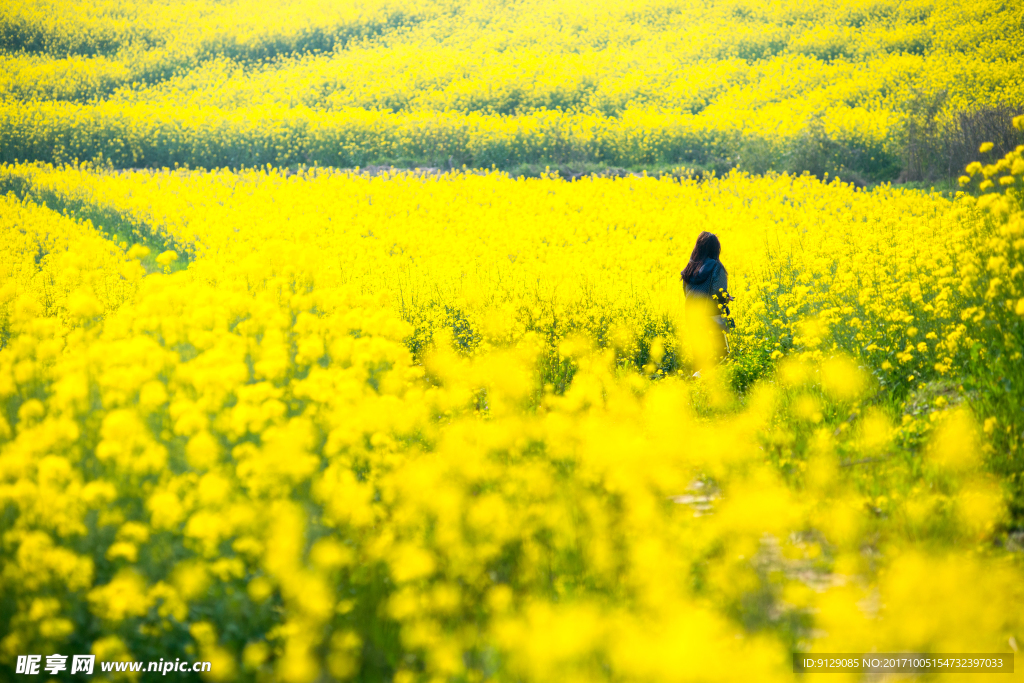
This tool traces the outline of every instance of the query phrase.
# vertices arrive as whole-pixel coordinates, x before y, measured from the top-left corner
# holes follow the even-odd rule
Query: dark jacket
[[[712,259],[706,259],[698,271],[688,280],[684,280],[684,289],[686,300],[688,304],[696,298],[701,299],[701,303],[705,305],[710,302],[714,304],[719,303],[723,304],[723,312],[728,316],[728,281],[726,271],[719,261]],[[717,314],[718,310],[711,308],[712,313]]]

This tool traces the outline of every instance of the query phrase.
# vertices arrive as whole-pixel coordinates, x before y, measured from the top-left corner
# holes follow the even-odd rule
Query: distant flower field
[[[1024,644],[1024,131],[1020,4],[983,0],[584,3],[408,2],[51,2],[36,0],[0,6],[0,527],[0,681],[49,666],[54,680],[164,680],[110,663],[196,664],[204,680],[262,682],[794,681],[793,653],[1009,653]],[[712,365],[703,335],[687,327],[680,274],[702,230],[719,235],[734,305],[729,357]],[[944,191],[920,191],[878,181],[951,178]],[[361,172],[353,166],[391,163],[431,169]],[[93,655],[92,675],[70,672]]]
[[[518,169],[531,165],[646,168],[693,167],[710,170],[825,172],[867,182],[956,176],[981,141],[986,111],[1024,112],[1024,87],[1019,76],[1024,8],[1002,0],[830,0],[818,3],[673,0],[584,4],[545,0],[502,4],[445,0],[343,4],[318,0],[289,0],[269,10],[261,2],[131,2],[34,0],[0,7],[0,160],[105,161],[119,167],[306,165],[351,167],[381,164]]]

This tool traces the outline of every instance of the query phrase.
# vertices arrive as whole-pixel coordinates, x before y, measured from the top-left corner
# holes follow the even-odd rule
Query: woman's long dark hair
[[[708,258],[718,260],[721,252],[721,247],[720,242],[716,235],[706,231],[702,231],[697,238],[696,244],[691,254],[689,262],[681,273],[681,279],[688,282],[697,273]]]

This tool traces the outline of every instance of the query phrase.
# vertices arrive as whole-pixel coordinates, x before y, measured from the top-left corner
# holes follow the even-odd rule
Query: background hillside
[[[748,0],[649,0],[631,3],[579,3],[550,0],[493,3],[456,0],[370,1],[355,5],[303,0],[266,5],[256,2],[31,1],[0,8],[0,160],[102,160],[118,166],[370,165],[497,168],[515,172],[531,164],[587,170],[611,166],[634,169],[777,170],[838,174],[855,181],[948,179],[959,175],[982,141],[993,141],[1001,155],[1022,141],[1008,120],[1024,110],[1020,65],[1024,49],[1024,5],[1000,0],[889,0],[761,3]]]

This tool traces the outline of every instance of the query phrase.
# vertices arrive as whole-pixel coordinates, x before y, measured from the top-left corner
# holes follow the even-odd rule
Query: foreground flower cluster
[[[981,194],[948,199],[884,188],[869,193],[807,177],[734,175],[700,182],[649,178],[516,181],[502,174],[374,177],[337,173],[119,173],[25,165],[0,168],[8,194],[0,207],[0,508],[3,517],[0,661],[6,667],[23,653],[88,652],[103,660],[209,660],[214,680],[604,680],[790,680],[792,651],[998,652],[1017,649],[1024,638],[1024,571],[1014,547],[1010,442],[1021,433],[1012,409],[969,410],[985,380],[1002,381],[1020,365],[1022,286],[1021,150],[966,175],[964,185],[992,180]],[[731,363],[690,381],[693,342],[682,328],[678,271],[702,228],[721,235],[738,324]]]

